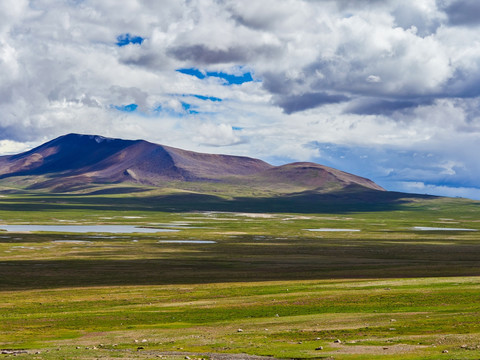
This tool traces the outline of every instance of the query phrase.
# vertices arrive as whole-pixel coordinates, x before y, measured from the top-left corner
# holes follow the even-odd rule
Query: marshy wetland
[[[134,202],[117,210],[105,205],[105,198],[51,198],[36,196],[7,195],[0,200],[0,229],[5,225],[129,226],[138,229],[164,229],[176,231],[143,233],[91,231],[82,233],[49,231],[0,231],[0,349],[8,356],[29,359],[91,359],[134,358],[147,359],[222,358],[218,354],[254,355],[288,359],[480,359],[480,235],[480,214],[478,202],[457,199],[435,199],[406,202],[395,209],[315,213],[183,212],[162,212]]]

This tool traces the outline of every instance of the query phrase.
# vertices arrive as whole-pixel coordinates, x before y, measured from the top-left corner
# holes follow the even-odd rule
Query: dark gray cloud
[[[35,134],[29,133],[30,132],[25,133],[21,130],[25,130],[24,129],[20,129],[18,128],[23,126],[9,125],[0,125],[0,140],[9,140],[22,142],[31,140],[35,140]]]
[[[264,19],[258,18],[248,18],[240,14],[238,14],[232,13],[232,19],[234,19],[237,23],[238,24],[247,27],[258,30],[266,30],[270,29],[274,26],[276,22],[276,18],[270,18],[270,20],[265,21]]]
[[[245,49],[234,47],[225,50],[217,49],[212,49],[203,44],[179,46],[167,50],[169,54],[178,60],[185,61],[191,61],[202,65],[207,64],[232,63],[245,63],[248,57]]]
[[[477,60],[478,64],[475,68],[471,68],[467,69],[461,68],[456,69],[453,76],[449,79],[444,89],[443,93],[439,94],[440,96],[449,97],[472,98],[480,96],[480,61]]]
[[[419,36],[425,37],[434,34],[441,25],[444,20],[437,16],[434,11],[428,12],[423,9],[419,6],[414,6],[410,3],[402,1],[398,1],[392,13],[396,24],[406,30],[414,28]],[[421,6],[420,2],[417,3]]]
[[[235,21],[237,25],[246,27],[253,30],[270,31],[275,31],[292,18],[292,10],[291,8],[294,3],[287,1],[267,0],[257,1],[248,1],[226,0],[226,9],[229,13],[230,18]],[[305,3],[300,2],[296,2],[297,10]]]
[[[120,61],[125,64],[155,69],[161,69],[165,68],[168,62],[163,55],[151,51],[149,52],[144,52],[140,54],[135,54],[134,56],[128,55],[123,56]]]
[[[389,100],[370,98],[363,99],[358,99],[349,104],[345,110],[346,113],[361,115],[390,115],[397,111],[401,111],[413,109],[419,106],[430,105],[433,103],[433,99],[418,99],[414,101],[412,100]]]
[[[264,58],[268,59],[272,59],[281,54],[281,49],[277,46],[272,46],[266,45],[258,47],[234,46],[224,49],[214,49],[209,47],[208,44],[197,44],[193,45],[184,45],[173,47],[167,50],[167,54],[174,57],[177,60],[203,65],[218,64],[245,64],[253,60],[256,60]]]
[[[282,96],[274,97],[274,103],[282,108],[286,114],[291,114],[297,112],[306,110],[329,104],[339,103],[348,101],[349,99],[346,95],[330,94],[323,92],[314,92],[305,94],[286,96]]]
[[[267,71],[262,74],[262,84],[264,89],[273,94],[281,94],[288,95],[295,91],[295,88],[299,85],[304,84],[304,81],[300,79],[294,80],[286,77],[284,73],[278,73]]]
[[[455,25],[464,25],[468,26],[473,25],[480,25],[480,2],[477,0],[455,0],[450,2],[446,1],[441,1],[440,3],[447,15],[449,20],[450,24]]]
[[[354,10],[376,9],[386,6],[387,8],[390,4],[392,0],[319,0],[325,3],[332,3],[336,5],[339,9],[343,11],[347,10],[351,11]],[[309,0],[312,2],[316,2],[318,0]]]

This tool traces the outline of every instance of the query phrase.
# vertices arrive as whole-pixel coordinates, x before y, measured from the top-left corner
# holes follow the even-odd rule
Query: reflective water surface
[[[0,230],[5,230],[9,232],[52,232],[75,233],[146,233],[169,232],[175,232],[180,230],[170,229],[164,229],[146,228],[129,225],[0,225]]]

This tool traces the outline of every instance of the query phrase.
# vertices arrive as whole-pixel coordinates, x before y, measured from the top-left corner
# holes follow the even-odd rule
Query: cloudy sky
[[[277,165],[294,161],[313,161],[370,178],[390,190],[480,198],[480,79],[480,0],[187,0],[1,0],[0,8],[0,154],[16,153],[63,134],[73,132],[131,139],[142,139],[195,151],[253,156]]]

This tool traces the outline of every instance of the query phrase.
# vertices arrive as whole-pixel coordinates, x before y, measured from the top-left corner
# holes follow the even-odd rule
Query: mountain
[[[92,135],[69,134],[57,138],[26,152],[15,155],[0,157],[0,182],[21,185],[30,189],[43,189],[51,191],[73,191],[90,187],[100,184],[131,184],[155,187],[173,186],[184,189],[196,188],[196,184],[214,184],[219,188],[232,185],[238,188],[259,189],[284,193],[312,190],[321,191],[339,190],[353,186],[363,189],[382,191],[385,190],[370,180],[321,165],[307,162],[293,163],[281,166],[273,166],[261,160],[245,157],[198,153],[152,143],[142,140],[129,140],[115,139]]]
[[[372,181],[368,179],[315,163],[307,162],[297,162],[271,168],[256,174],[252,178],[257,180],[257,182],[266,184],[267,183],[286,186],[293,185],[304,188],[321,190],[338,189],[353,185],[375,190],[384,191],[384,189]]]

